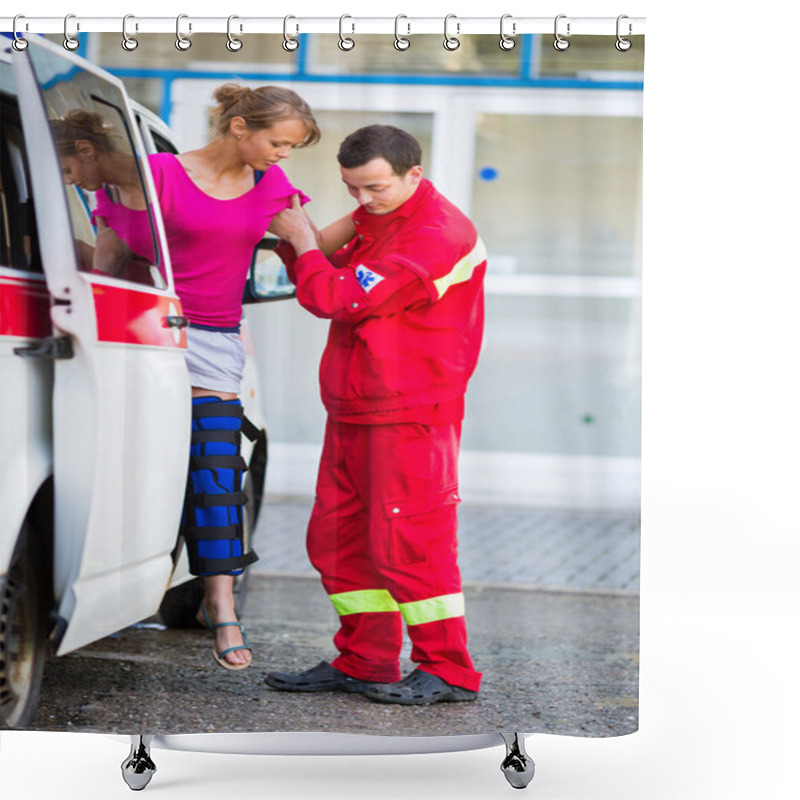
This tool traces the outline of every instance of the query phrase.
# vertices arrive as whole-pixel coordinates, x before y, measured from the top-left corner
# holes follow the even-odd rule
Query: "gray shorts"
[[[187,329],[187,349],[185,357],[192,387],[236,394],[241,394],[241,383],[245,362],[245,356],[240,334],[201,329],[190,326]]]

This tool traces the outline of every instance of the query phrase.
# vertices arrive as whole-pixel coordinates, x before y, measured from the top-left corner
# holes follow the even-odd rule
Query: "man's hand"
[[[280,212],[274,217],[269,227],[269,231],[292,245],[298,256],[319,247],[316,233],[301,206],[299,195],[294,194],[292,198],[292,203],[291,207]]]

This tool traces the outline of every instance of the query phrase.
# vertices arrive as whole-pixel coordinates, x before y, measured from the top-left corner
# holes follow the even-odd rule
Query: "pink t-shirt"
[[[130,249],[132,253],[148,260],[150,264],[155,264],[155,254],[153,242],[153,234],[150,223],[149,211],[131,209],[115,201],[109,196],[109,188],[105,186],[95,193],[96,207],[92,214],[92,221],[97,225],[97,217],[102,218],[106,223]]]
[[[222,200],[209,196],[194,183],[176,157],[168,152],[148,156],[162,212],[171,259],[176,291],[181,301],[184,313],[192,322],[217,327],[231,327],[240,323],[244,288],[255,245],[263,238],[274,216],[291,205],[291,196],[299,193],[302,203],[310,199],[293,186],[279,165],[270,166],[253,188],[237,198]]]

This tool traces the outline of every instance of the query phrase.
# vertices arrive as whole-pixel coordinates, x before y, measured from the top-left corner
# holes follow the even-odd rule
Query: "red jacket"
[[[290,247],[280,247],[302,306],[315,315],[332,320],[328,340],[320,365],[321,396],[326,409],[332,416],[361,415],[380,414],[441,403],[462,398],[476,365],[481,344],[484,318],[483,279],[486,268],[485,248],[469,219],[433,187],[425,178],[414,193],[402,206],[386,215],[372,215],[360,208],[352,214],[358,235],[328,261],[318,249],[295,259]]]

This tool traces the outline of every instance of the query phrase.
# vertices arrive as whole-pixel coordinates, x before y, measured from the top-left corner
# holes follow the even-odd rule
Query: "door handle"
[[[189,323],[188,317],[175,315],[168,315],[163,318],[164,327],[181,329],[187,327]]]
[[[59,336],[57,337],[46,337],[33,344],[14,348],[14,354],[23,358],[44,358],[54,360],[68,359],[73,358],[74,354],[71,337],[65,336]]]

